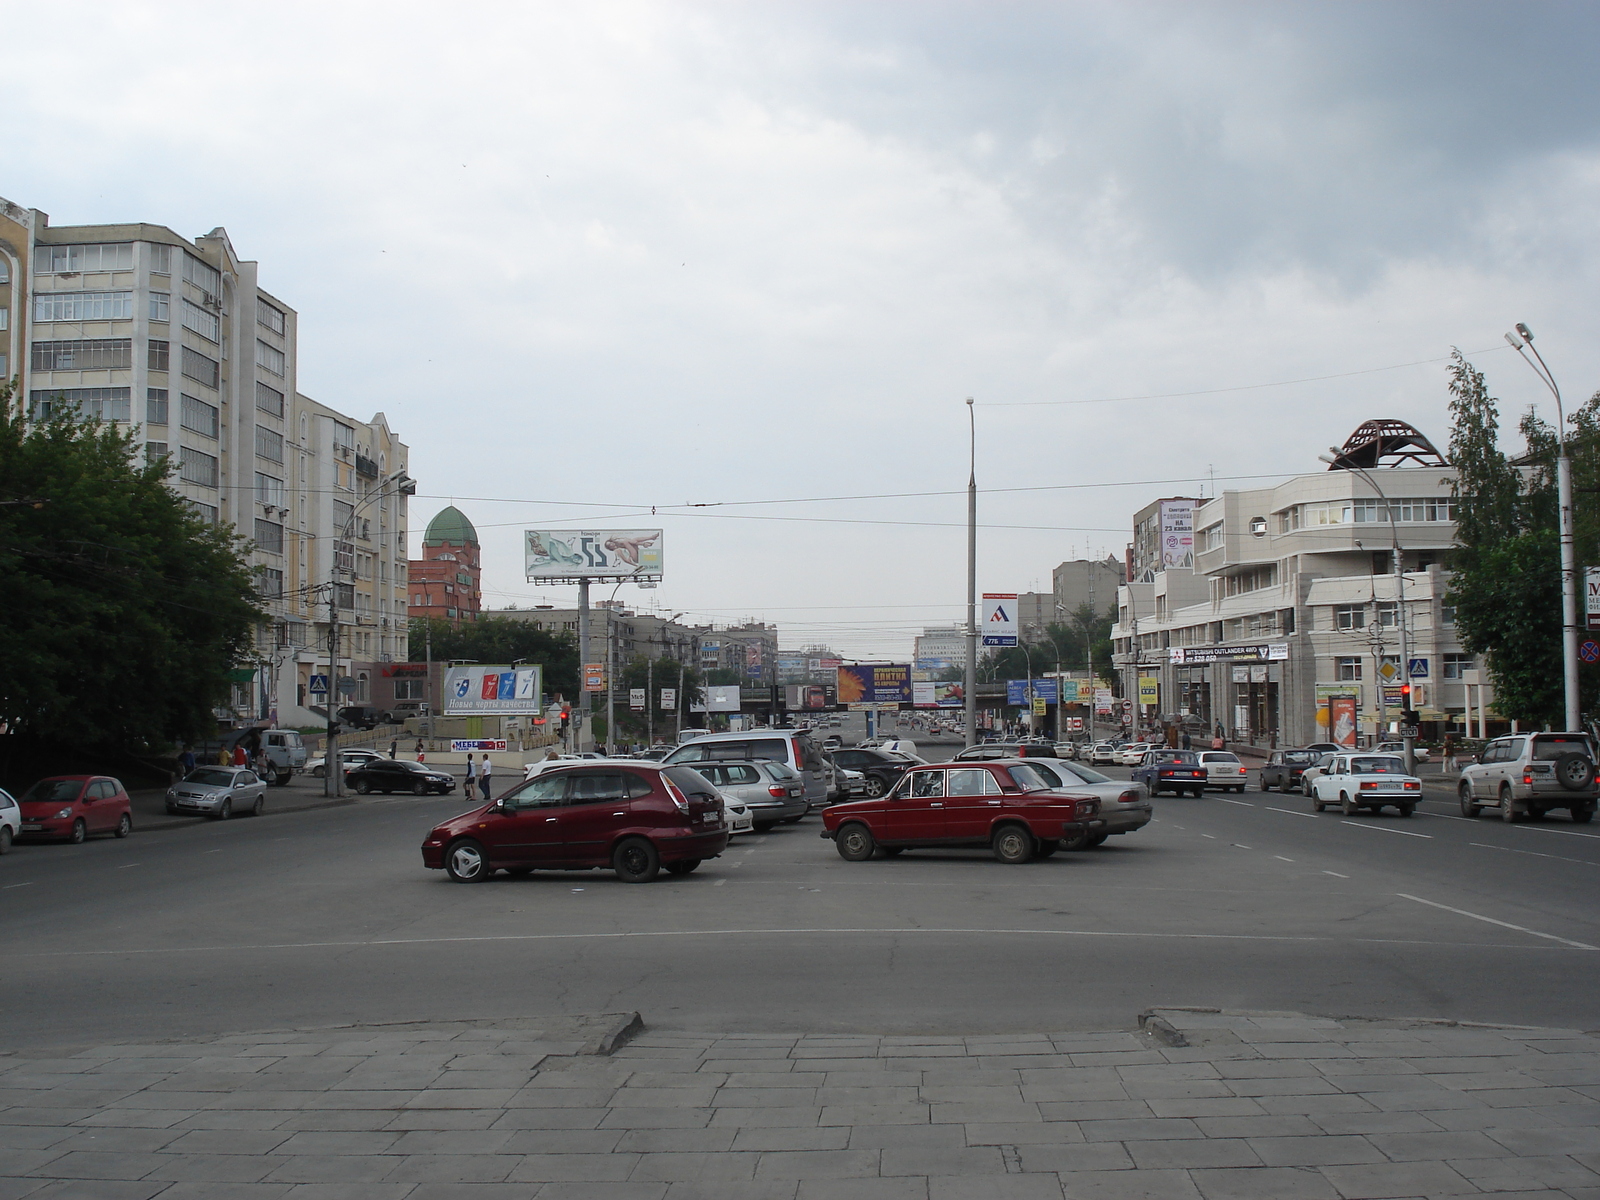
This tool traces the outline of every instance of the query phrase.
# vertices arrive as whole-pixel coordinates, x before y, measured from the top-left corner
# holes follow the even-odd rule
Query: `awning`
[[[254,681],[256,675],[257,667],[241,667],[229,670],[226,675],[227,680],[232,683],[248,683]]]

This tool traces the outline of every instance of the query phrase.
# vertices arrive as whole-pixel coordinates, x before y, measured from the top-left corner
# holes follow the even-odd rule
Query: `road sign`
[[[1398,664],[1390,661],[1383,661],[1378,668],[1378,674],[1386,681],[1393,681],[1399,676],[1400,672]]]
[[[600,663],[588,663],[583,666],[583,686],[585,691],[592,692],[597,692],[605,690],[605,680],[604,665]]]
[[[328,675],[314,674],[309,677],[308,692],[317,695],[326,695],[328,691]]]
[[[646,689],[640,688],[630,689],[629,700],[631,709],[635,711],[643,711],[646,706]]]
[[[1032,702],[1032,712],[1034,716],[1039,717],[1047,716],[1047,703],[1045,699],[1036,697]]]
[[[1017,632],[1017,594],[999,594],[985,593],[983,597],[984,609],[982,628],[982,644],[986,646],[1014,646],[1018,645]]]
[[[1593,640],[1586,640],[1579,646],[1579,654],[1583,661],[1589,663],[1600,662],[1600,643]]]
[[[1124,712],[1131,712],[1133,705],[1133,701],[1130,699],[1123,699],[1121,703],[1121,707]]]
[[[344,696],[351,696],[355,695],[358,689],[357,681],[352,677],[345,676],[339,679],[336,686],[339,693]]]
[[[1587,567],[1585,573],[1586,621],[1588,629],[1600,629],[1600,567]]]
[[[1430,677],[1429,664],[1429,658],[1412,658],[1408,660],[1410,679],[1425,679]]]

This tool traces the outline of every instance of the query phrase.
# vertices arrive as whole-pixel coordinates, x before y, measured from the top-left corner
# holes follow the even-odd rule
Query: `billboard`
[[[959,682],[913,682],[913,702],[916,707],[929,708],[962,708],[964,703],[964,685]]]
[[[1162,569],[1192,569],[1194,565],[1193,536],[1194,501],[1188,498],[1160,501],[1161,551]]]
[[[740,688],[736,685],[721,685],[717,686],[707,686],[702,689],[704,696],[704,703],[691,706],[691,712],[717,712],[736,713],[740,711]]]
[[[1287,661],[1289,646],[1287,642],[1230,646],[1176,647],[1169,648],[1170,660],[1173,664],[1204,664],[1226,662],[1256,662]]]
[[[659,580],[662,574],[662,529],[648,530],[529,530],[525,532],[525,556],[526,576],[529,581],[574,581],[580,579],[616,579],[631,578]]]
[[[1138,681],[1138,699],[1141,706],[1157,706],[1159,702],[1159,678],[1152,676],[1139,676]]]
[[[843,704],[870,703],[912,703],[911,669],[909,664],[885,664],[881,665],[843,665],[838,668],[837,683],[837,702]]]
[[[1017,646],[1017,594],[987,594],[983,595],[983,613],[981,629],[983,646]]]
[[[1007,705],[1025,706],[1031,699],[1042,699],[1048,704],[1058,703],[1058,680],[1051,678],[1036,678],[1031,681],[1031,695],[1029,695],[1030,680],[1006,680]]]
[[[540,711],[542,689],[542,667],[537,665],[475,665],[452,666],[446,672],[443,688],[444,715],[537,715]]]

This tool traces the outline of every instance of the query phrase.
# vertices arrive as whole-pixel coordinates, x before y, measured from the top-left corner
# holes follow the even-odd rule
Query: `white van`
[[[681,745],[697,738],[709,735],[711,731],[703,728],[686,728],[679,731],[676,738],[677,743]]]
[[[825,762],[817,745],[809,735],[794,730],[758,729],[744,732],[706,733],[674,749],[663,761],[663,765],[684,765],[692,767],[699,762],[712,761],[763,760],[785,763],[806,781],[806,797],[812,808],[819,810],[828,803],[828,785]]]

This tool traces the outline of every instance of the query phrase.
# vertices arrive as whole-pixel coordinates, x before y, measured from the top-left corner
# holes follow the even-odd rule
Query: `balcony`
[[[370,479],[376,479],[379,474],[379,469],[376,461],[358,453],[355,457],[355,467],[357,474]]]

